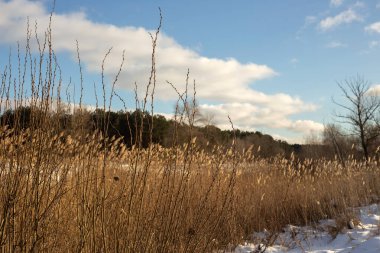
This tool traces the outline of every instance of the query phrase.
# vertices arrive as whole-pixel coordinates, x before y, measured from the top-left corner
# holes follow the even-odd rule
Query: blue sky
[[[90,94],[94,82],[99,83],[101,61],[111,45],[113,49],[104,72],[110,81],[117,70],[121,60],[121,52],[125,50],[126,63],[117,86],[118,91],[133,105],[132,89],[135,81],[142,92],[149,75],[149,64],[151,50],[149,32],[157,27],[159,19],[158,6],[162,9],[163,25],[157,48],[157,75],[156,112],[168,114],[173,113],[175,93],[166,82],[167,79],[183,91],[187,69],[190,68],[190,79],[196,81],[199,106],[203,114],[212,115],[213,123],[222,128],[229,128],[227,115],[230,115],[236,127],[246,130],[261,131],[292,142],[300,142],[305,136],[323,131],[323,124],[333,121],[334,106],[330,98],[339,99],[340,93],[336,83],[359,74],[368,80],[374,88],[380,90],[380,1],[330,0],[308,1],[304,0],[208,1],[141,1],[57,0],[53,25],[53,40],[66,81],[70,78],[78,83],[78,70],[75,58],[76,50],[75,39],[79,42],[83,67],[85,72],[84,81],[90,95],[86,96],[85,101],[88,105],[95,105],[94,96]],[[26,18],[38,21],[40,33],[45,29],[52,1],[0,0],[0,46],[2,69],[10,47],[25,39]],[[116,101],[113,108],[121,108]]]

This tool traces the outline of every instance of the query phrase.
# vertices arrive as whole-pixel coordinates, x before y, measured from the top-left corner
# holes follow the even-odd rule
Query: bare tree
[[[207,111],[205,112],[201,112],[199,116],[200,116],[200,118],[199,120],[201,124],[205,127],[211,126],[215,124],[214,119],[215,121],[215,114],[211,113],[213,112]]]
[[[347,142],[346,144],[347,139],[342,132],[342,131],[338,125],[332,124],[328,124],[324,127],[323,136],[323,144],[331,146],[334,150],[334,152],[337,156],[344,168],[345,166],[345,159],[347,155]]]
[[[364,154],[366,161],[369,161],[370,153],[369,147],[380,135],[379,123],[380,105],[380,98],[377,93],[370,92],[370,87],[369,82],[360,76],[358,76],[345,80],[337,83],[340,88],[347,103],[342,103],[334,101],[335,104],[345,110],[345,112],[337,115],[341,123],[349,123],[352,127],[352,133],[359,138],[360,144]]]

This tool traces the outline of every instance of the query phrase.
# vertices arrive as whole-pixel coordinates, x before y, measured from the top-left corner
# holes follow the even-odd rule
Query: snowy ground
[[[253,244],[247,243],[244,245],[240,245],[235,249],[235,253],[263,253],[261,252],[272,253],[286,252],[295,253],[305,252],[318,253],[331,253],[335,252],[344,253],[380,253],[380,204],[376,204],[369,206],[355,209],[354,211],[358,213],[359,220],[347,223],[347,227],[334,234],[334,229],[337,223],[333,220],[324,220],[314,227],[303,227],[289,226],[283,230],[284,232],[272,238],[275,242],[272,246],[267,248],[262,244]],[[268,240],[269,235],[264,232],[253,235],[257,239]],[[348,229],[351,225],[354,229]]]

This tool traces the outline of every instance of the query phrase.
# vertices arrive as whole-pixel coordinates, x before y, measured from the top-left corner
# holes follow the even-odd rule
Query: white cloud
[[[374,23],[373,23],[365,27],[365,31],[370,32],[380,33],[380,22],[376,22]]]
[[[347,45],[341,42],[337,41],[333,41],[329,42],[326,46],[328,48],[337,48],[346,47]]]
[[[337,7],[341,5],[342,5],[344,0],[330,0],[330,5]]]
[[[368,91],[368,94],[373,95],[380,96],[380,84],[375,84],[373,85],[372,85]]]
[[[158,113],[157,114],[165,117],[166,119],[173,120],[175,117],[174,113],[160,113],[162,112]]]
[[[362,18],[356,11],[352,9],[347,9],[349,10],[344,11],[337,15],[332,17],[328,17],[320,21],[319,26],[320,29],[324,31],[330,30],[343,24],[348,24],[356,21],[360,21],[363,19]]]
[[[176,95],[172,88],[166,83],[166,79],[176,85],[179,90],[184,90],[186,73],[188,67],[191,72],[191,78],[196,78],[197,88],[197,96],[201,103],[205,99],[218,105],[212,106],[204,105],[200,106],[206,110],[211,110],[219,116],[218,126],[227,126],[226,115],[230,114],[238,126],[248,129],[263,126],[279,129],[283,128],[293,131],[303,132],[319,127],[318,123],[312,124],[307,121],[291,121],[289,116],[302,112],[316,111],[315,105],[305,103],[299,98],[280,93],[269,95],[252,89],[251,85],[256,81],[275,76],[276,72],[268,66],[251,63],[242,63],[233,58],[229,59],[208,58],[177,43],[173,38],[161,33],[159,38],[156,52],[157,68],[157,76],[156,99],[165,100],[174,100]],[[118,69],[121,59],[122,50],[125,50],[126,66],[119,79],[119,88],[132,89],[136,81],[138,85],[146,85],[150,70],[151,50],[151,41],[147,29],[127,26],[123,27],[92,22],[86,16],[84,12],[71,13],[54,15],[52,27],[55,53],[66,52],[76,58],[76,47],[75,40],[79,41],[81,60],[87,70],[99,73],[102,60],[108,49],[112,46],[113,50],[107,61],[104,71],[106,76],[112,77]],[[49,14],[41,2],[21,0],[6,1],[0,0],[0,43],[13,43],[25,39],[26,27],[26,17],[28,16],[32,25],[36,19],[38,23],[38,33],[42,37],[49,21]],[[145,89],[139,88],[140,92]]]
[[[247,103],[225,103],[227,104],[210,105],[204,104],[200,106],[201,113],[206,113],[213,116],[214,123],[222,128],[230,128],[229,122],[226,115],[230,115],[232,120],[237,128],[245,130],[253,131],[264,127],[272,129],[285,129],[293,132],[306,134],[312,131],[323,131],[323,125],[314,121],[302,120],[292,121],[288,119],[288,115],[305,111],[315,110],[317,107],[311,106],[308,108],[295,108],[297,107],[279,108],[275,104],[263,107]]]
[[[109,48],[113,47],[113,52],[107,60],[105,68],[105,73],[111,76],[118,69],[123,49],[125,51],[127,66],[121,77],[121,86],[125,88],[131,87],[135,81],[140,85],[144,85],[147,81],[147,76],[150,72],[151,49],[151,41],[147,29],[132,27],[117,27],[112,25],[95,23],[88,20],[83,12],[60,15],[53,16],[53,43],[56,52],[66,51],[75,55],[75,40],[79,41],[81,59],[89,70],[96,72],[100,70],[101,61]],[[157,49],[157,76],[158,80],[157,95],[162,98],[171,98],[167,94],[175,95],[171,87],[166,84],[166,79],[177,85],[179,89],[184,88],[184,81],[186,72],[189,67],[193,77],[196,77],[199,88],[198,95],[205,98],[219,100],[227,100],[231,99],[248,100],[257,93],[249,88],[250,83],[276,75],[275,71],[265,65],[250,63],[243,64],[234,59],[221,59],[204,57],[192,50],[183,47],[170,37],[164,34],[159,37]],[[26,25],[26,16],[30,17],[31,22],[38,19],[40,36],[47,25],[49,15],[40,4],[23,0],[15,0],[8,2],[0,1],[0,12],[2,19],[0,23],[1,38],[0,42],[10,43],[21,40],[25,37]],[[264,99],[260,96],[259,100]]]
[[[302,132],[306,134],[314,133],[323,131],[324,127],[323,124],[314,121],[308,120],[296,120],[294,123],[293,121],[289,128],[290,129],[296,132]]]
[[[300,61],[296,58],[292,58],[290,61],[291,64],[296,64]]]

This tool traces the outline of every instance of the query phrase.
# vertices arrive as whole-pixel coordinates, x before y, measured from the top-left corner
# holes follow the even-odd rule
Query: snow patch
[[[254,238],[262,243],[246,243],[235,248],[235,253],[278,253],[282,252],[295,253],[307,252],[312,253],[376,253],[380,253],[380,204],[374,204],[369,206],[353,209],[358,215],[359,223],[352,229],[346,228],[341,231],[334,238],[328,230],[336,225],[335,220],[321,220],[318,225],[314,227],[307,226],[303,227],[299,227],[290,225],[284,228],[283,232],[270,239],[268,231],[252,234]],[[268,240],[273,240],[273,246],[265,247]]]

